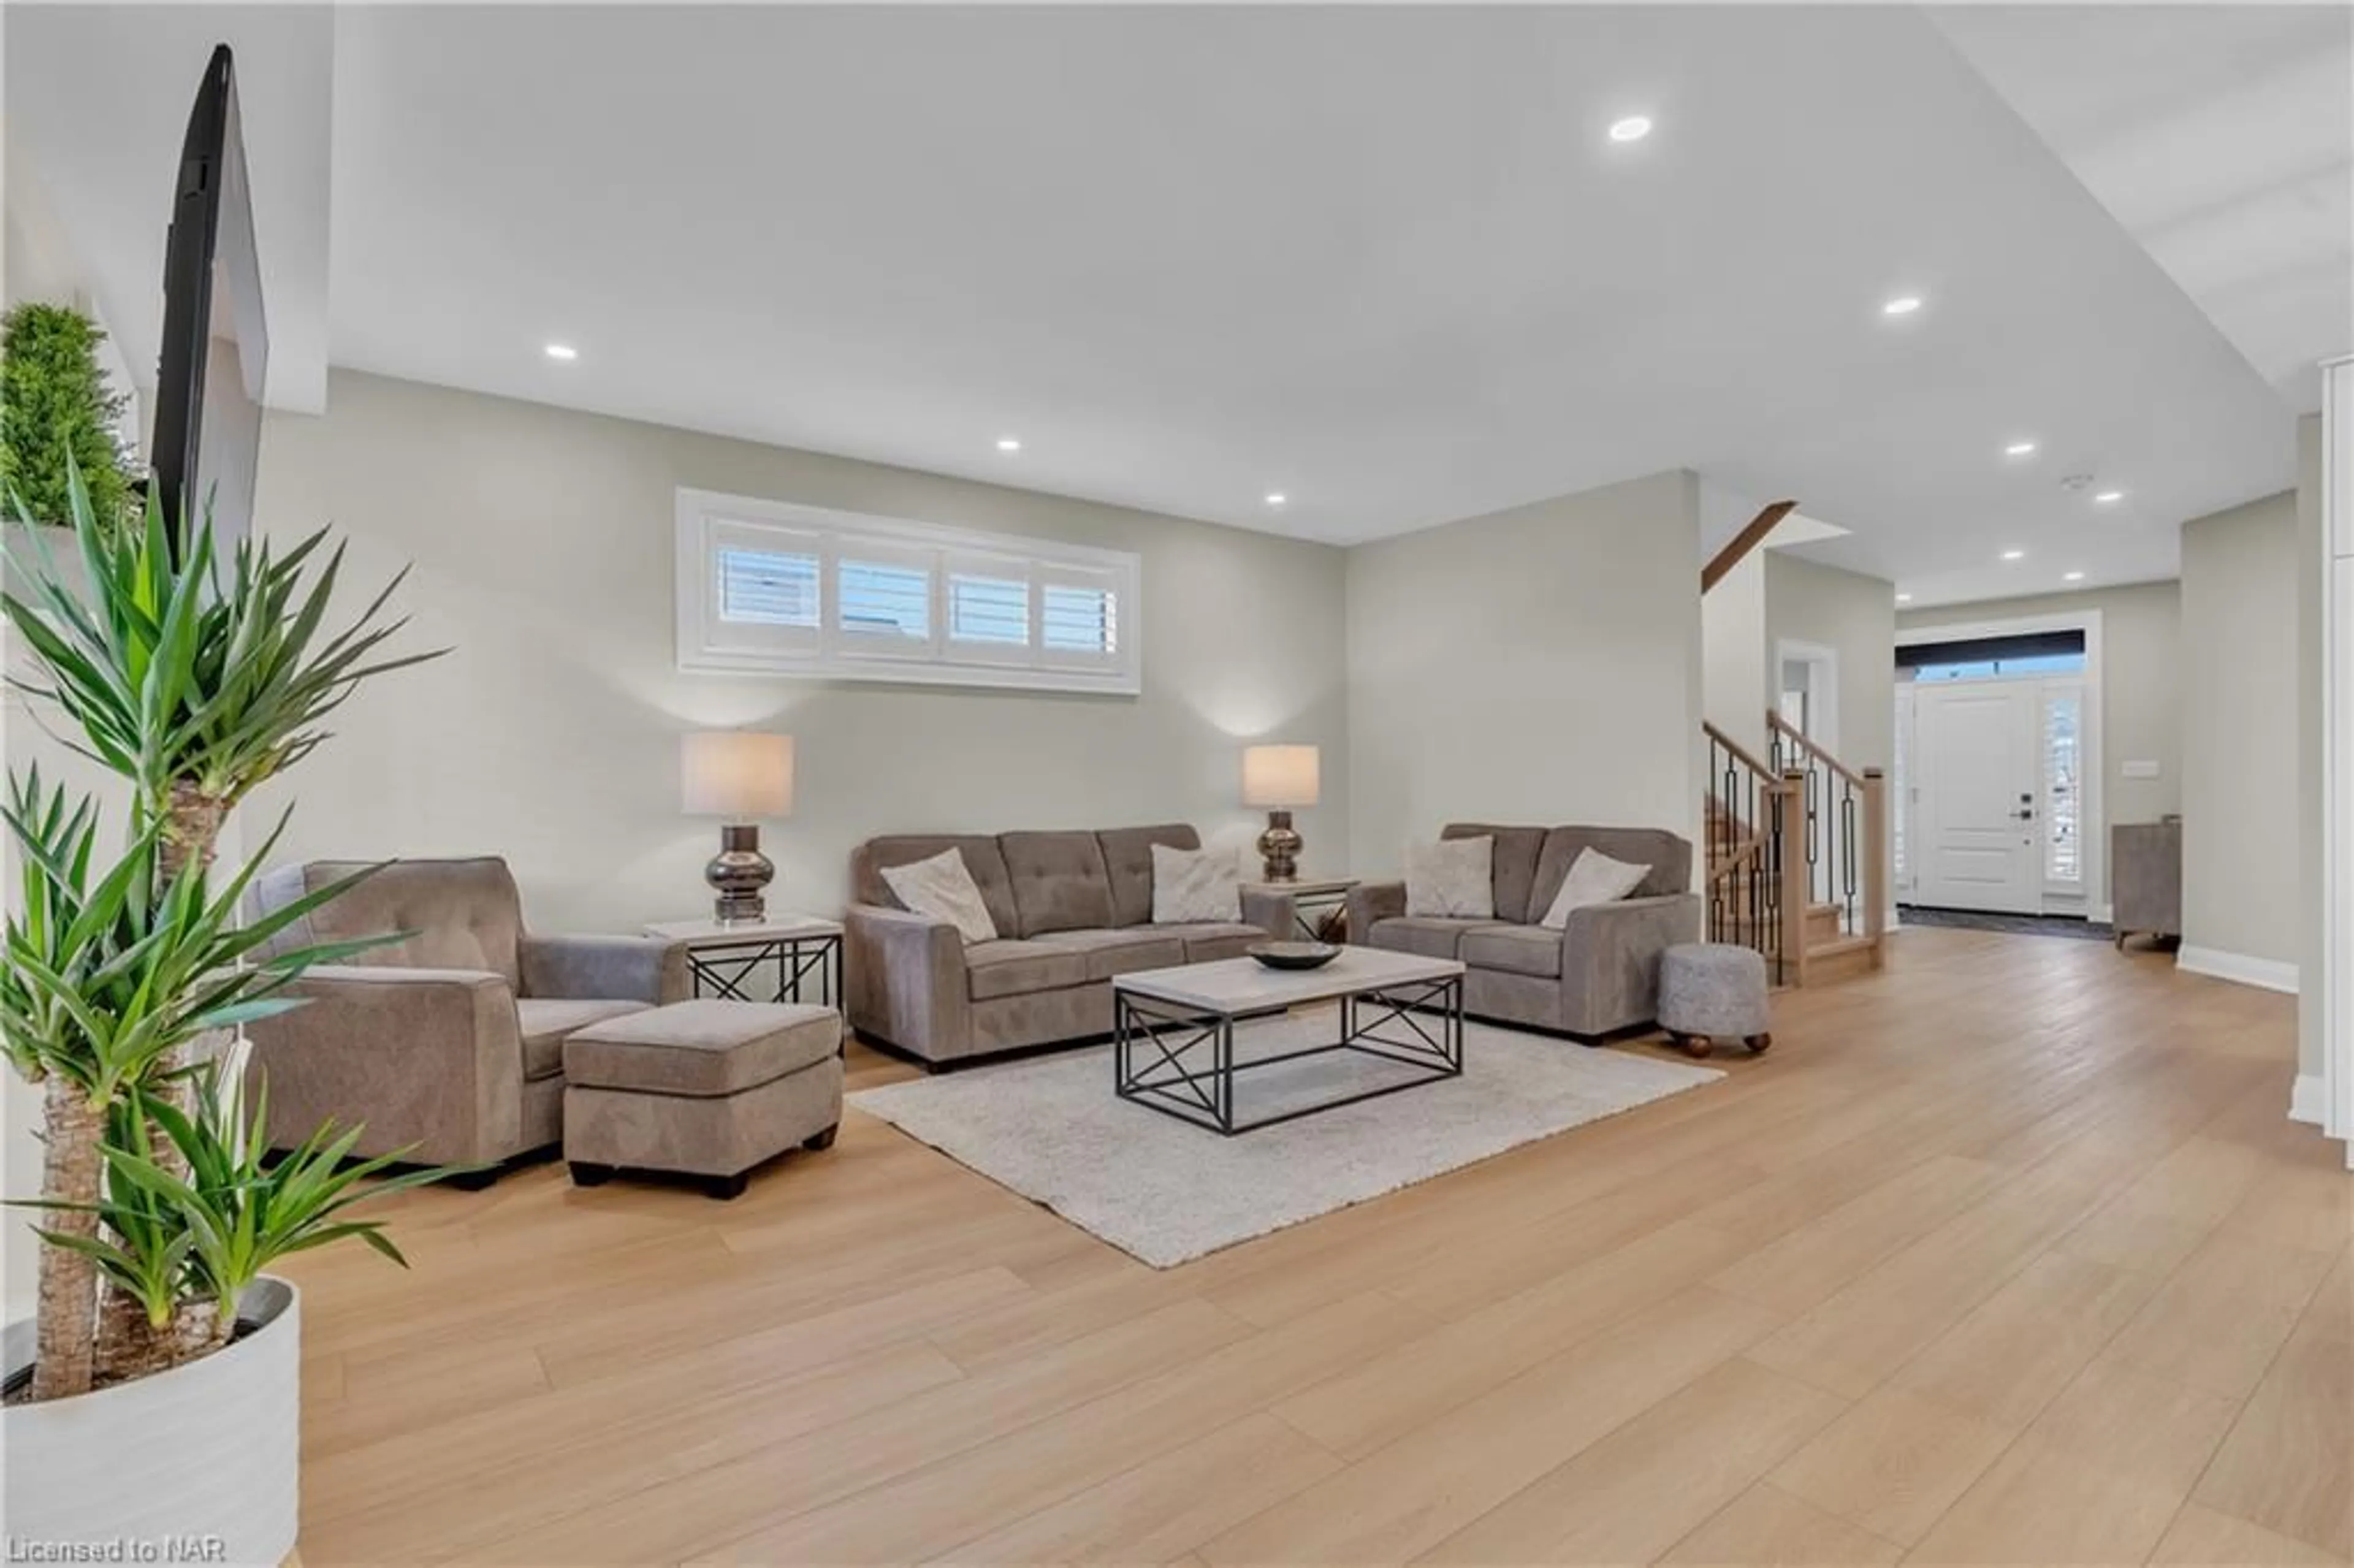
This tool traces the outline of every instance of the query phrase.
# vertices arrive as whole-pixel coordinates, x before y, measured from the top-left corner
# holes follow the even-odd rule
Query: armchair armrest
[[[1349,891],[1345,902],[1350,941],[1355,943],[1365,942],[1374,923],[1379,920],[1404,916],[1406,906],[1405,884],[1401,881],[1380,883],[1362,883]]]
[[[843,916],[848,1020],[854,1031],[938,1064],[971,1054],[969,982],[962,939],[954,924],[906,911],[854,904]]]
[[[1276,889],[1246,887],[1240,892],[1240,910],[1242,922],[1260,927],[1275,940],[1290,940],[1296,934],[1296,898],[1291,893]]]
[[[1572,911],[1564,931],[1562,972],[1568,1026],[1574,1033],[1599,1034],[1653,1021],[1656,1016],[1660,956],[1669,946],[1699,940],[1703,904],[1697,894],[1682,893],[1590,906]]]
[[[486,971],[369,966],[320,966],[308,970],[286,993],[304,1005],[247,1026],[253,1048],[246,1071],[267,1075],[267,1135],[273,1147],[293,1147],[328,1119],[364,1129],[354,1152],[376,1156],[416,1145],[408,1159],[438,1164],[502,1160],[521,1150],[523,1068],[519,1024],[513,991],[503,976]]]
[[[530,997],[643,1001],[656,1006],[687,999],[690,986],[686,945],[663,938],[618,936],[526,936],[520,946],[523,993]]]

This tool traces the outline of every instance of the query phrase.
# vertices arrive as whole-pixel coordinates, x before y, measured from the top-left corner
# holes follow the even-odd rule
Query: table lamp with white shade
[[[774,864],[760,852],[758,819],[789,817],[793,804],[794,747],[791,736],[742,730],[686,733],[682,738],[683,810],[687,814],[721,817],[721,852],[705,865],[705,879],[716,892],[714,916],[722,924],[758,923],[766,917],[763,890],[774,877]]]
[[[1314,745],[1263,745],[1246,747],[1243,757],[1243,799],[1246,805],[1268,809],[1268,826],[1257,841],[1266,882],[1289,882],[1298,879],[1298,858],[1304,842],[1292,825],[1291,809],[1317,805],[1320,790],[1320,752]]]

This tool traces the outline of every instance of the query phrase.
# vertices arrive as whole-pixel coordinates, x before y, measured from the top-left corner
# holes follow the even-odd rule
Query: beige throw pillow
[[[1443,840],[1434,843],[1407,845],[1405,852],[1406,916],[1425,917],[1492,918],[1494,914],[1492,878],[1493,839],[1487,836]]]
[[[910,911],[955,925],[966,945],[995,939],[999,935],[981,892],[959,850],[952,847],[927,859],[881,870],[882,877],[896,897]]]
[[[1239,863],[1232,849],[1189,851],[1156,843],[1151,846],[1152,875],[1151,917],[1154,924],[1238,922],[1241,917]]]
[[[1577,908],[1619,901],[1629,895],[1649,873],[1650,866],[1620,862],[1591,848],[1582,851],[1541,923],[1545,928],[1564,929],[1571,913]]]

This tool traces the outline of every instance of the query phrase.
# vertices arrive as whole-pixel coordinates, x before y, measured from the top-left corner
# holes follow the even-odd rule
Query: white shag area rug
[[[1524,1144],[1720,1079],[1723,1073],[1467,1021],[1464,1075],[1227,1138],[1115,1097],[1110,1046],[904,1082],[853,1094],[848,1101],[1155,1267],[1167,1267],[1437,1176]],[[1356,1054],[1334,1053],[1242,1075],[1235,1089],[1237,1118],[1373,1086],[1396,1069]],[[1321,1008],[1236,1024],[1237,1059],[1331,1042],[1337,1036],[1337,1009]]]

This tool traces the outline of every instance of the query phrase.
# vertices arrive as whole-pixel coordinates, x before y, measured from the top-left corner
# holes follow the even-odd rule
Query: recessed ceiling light
[[[1653,130],[1653,122],[1648,116],[1631,115],[1616,121],[1609,126],[1607,133],[1611,142],[1623,143],[1641,140]]]
[[[558,343],[550,343],[545,345],[545,354],[550,359],[567,362],[577,360],[578,356],[578,351],[573,345]]]
[[[2031,455],[2037,450],[2037,444],[2031,440],[2023,440],[2011,443],[2004,449],[2006,456],[2017,458]]]
[[[1920,310],[1924,302],[1919,296],[1904,295],[1893,298],[1885,302],[1882,308],[1884,314],[1893,317],[1911,314]]]
[[[2006,562],[2015,562],[2024,558],[2024,550],[2017,548],[2005,549],[2001,554],[2001,559]]]
[[[1288,496],[1282,492],[1270,492],[1265,497],[1266,503],[1270,506],[1279,507],[1287,503]]]
[[[1914,596],[1908,592],[1900,592],[1895,595],[1896,603],[1908,603],[1912,601]]]
[[[2063,580],[2071,582],[2082,581],[2085,575],[2083,570],[2072,570],[2063,574]]]
[[[2107,490],[2096,493],[2093,498],[2096,503],[2108,504],[2114,503],[2123,499],[2124,492],[2117,490]]]
[[[1022,443],[1017,438],[1002,437],[996,441],[996,449],[1002,452],[1013,453],[1022,450]]]

